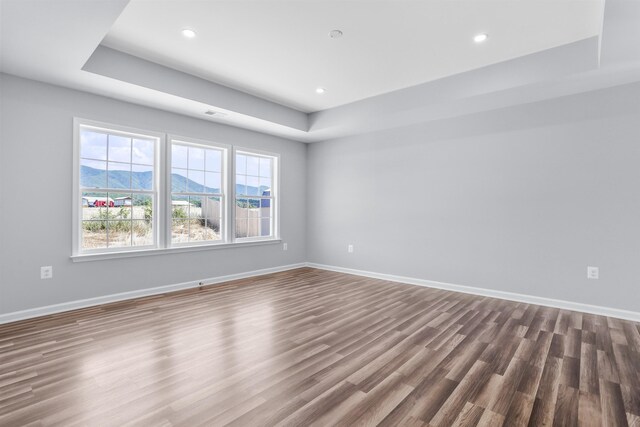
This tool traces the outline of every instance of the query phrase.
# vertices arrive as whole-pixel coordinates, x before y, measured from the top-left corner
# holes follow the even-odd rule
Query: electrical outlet
[[[594,266],[588,266],[587,269],[587,278],[590,279],[599,279],[599,268]]]
[[[283,243],[283,251],[287,251],[288,249],[288,245],[287,243]]]
[[[42,266],[41,269],[41,279],[51,279],[53,275],[53,273],[52,266]]]
[[[348,253],[353,253],[354,251],[354,246],[353,244],[349,244],[347,248]]]

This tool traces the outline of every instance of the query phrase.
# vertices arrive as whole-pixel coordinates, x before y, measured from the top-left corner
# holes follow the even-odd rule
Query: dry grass
[[[153,231],[151,223],[144,220],[145,206],[132,206],[134,207],[94,208],[83,208],[83,221],[91,221],[84,224],[82,232],[82,249],[89,249],[144,246],[153,244]],[[221,238],[218,228],[218,223],[211,225],[201,219],[202,209],[192,206],[190,212],[191,218],[174,220],[172,227],[172,242],[177,243],[212,240],[217,240]],[[112,221],[104,221],[107,217]]]

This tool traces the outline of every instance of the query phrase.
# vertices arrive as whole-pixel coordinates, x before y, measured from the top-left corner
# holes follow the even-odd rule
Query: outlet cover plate
[[[52,267],[53,266],[42,266],[41,269],[41,279],[51,279],[53,274]]]

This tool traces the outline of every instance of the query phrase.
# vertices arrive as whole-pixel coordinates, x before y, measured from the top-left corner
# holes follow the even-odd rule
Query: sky
[[[155,140],[107,134],[87,129],[80,129],[80,150],[81,164],[99,170],[119,170],[139,172],[152,172],[155,155]],[[221,188],[222,150],[176,144],[172,144],[171,156],[172,172],[185,177],[199,184],[212,188]],[[236,183],[241,185],[272,187],[271,179],[272,159],[268,158],[243,154],[236,154]]]

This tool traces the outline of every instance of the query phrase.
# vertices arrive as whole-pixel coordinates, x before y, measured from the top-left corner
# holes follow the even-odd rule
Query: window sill
[[[260,240],[240,242],[190,246],[183,246],[167,248],[159,248],[139,250],[105,253],[89,254],[73,255],[70,257],[73,262],[86,262],[113,259],[127,258],[158,255],[164,255],[178,253],[202,251],[210,250],[258,246],[276,244],[280,243],[282,239],[271,239],[269,240]]]

